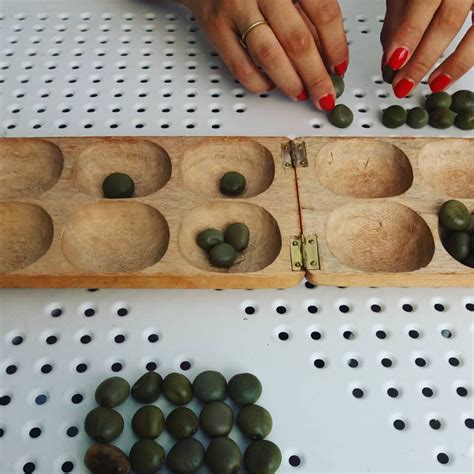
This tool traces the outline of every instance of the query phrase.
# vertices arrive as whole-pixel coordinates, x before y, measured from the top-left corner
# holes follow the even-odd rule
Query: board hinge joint
[[[308,165],[305,143],[303,140],[287,140],[289,141],[282,142],[281,146],[283,165],[286,168],[307,167]]]
[[[319,270],[320,268],[318,242],[316,234],[309,234],[307,235],[296,236],[290,238],[290,253],[292,269],[293,271],[312,270]]]

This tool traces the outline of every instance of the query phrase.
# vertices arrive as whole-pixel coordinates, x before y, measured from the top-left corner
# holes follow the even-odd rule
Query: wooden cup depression
[[[281,147],[287,138],[83,137],[79,138],[6,139],[0,140],[0,287],[263,288],[296,286],[305,276],[314,283],[347,286],[474,286],[474,270],[456,261],[446,252],[439,238],[437,211],[444,201],[453,198],[460,199],[474,212],[474,141],[469,139],[302,138],[306,147],[308,167],[283,167]],[[223,230],[232,222],[244,222],[250,229],[250,245],[237,264],[227,270],[215,268],[210,264],[205,252],[196,245],[196,236],[204,229],[214,227]],[[290,239],[303,235],[317,235],[320,269],[293,271],[291,262]],[[125,200],[103,199],[101,187],[104,177],[113,172],[128,173],[135,182],[135,196]],[[247,178],[247,187],[241,196],[230,198],[220,195],[219,179],[227,171],[239,171]]]

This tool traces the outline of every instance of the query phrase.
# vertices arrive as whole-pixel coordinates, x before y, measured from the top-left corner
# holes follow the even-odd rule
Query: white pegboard
[[[379,35],[385,2],[379,0],[342,1],[352,61],[346,77],[346,92],[339,101],[349,106],[355,113],[354,123],[349,129],[341,130],[329,124],[325,114],[316,110],[310,103],[294,103],[277,91],[258,96],[246,92],[230,75],[200,31],[197,23],[184,9],[171,2],[113,0],[70,2],[3,0],[0,18],[2,41],[0,63],[0,77],[3,96],[0,123],[3,135],[11,136],[143,134],[150,135],[283,135],[295,136],[316,135],[383,135],[465,136],[468,132],[453,128],[446,132],[427,127],[419,132],[404,126],[395,131],[384,128],[380,122],[381,110],[396,102],[391,87],[381,80]],[[402,101],[403,105],[409,108],[420,104],[429,90],[426,83],[418,87],[413,96]],[[456,83],[455,88],[472,88],[473,74]]]
[[[23,466],[34,463],[36,473],[86,472],[81,459],[90,442],[83,430],[84,416],[95,405],[93,394],[98,382],[120,367],[117,373],[134,382],[151,361],[163,375],[171,371],[183,372],[192,379],[200,370],[219,369],[228,377],[240,371],[252,371],[260,377],[265,388],[260,403],[272,412],[275,426],[269,438],[280,444],[284,459],[280,473],[430,472],[471,473],[474,459],[473,432],[474,415],[472,373],[474,294],[470,289],[448,291],[411,289],[401,290],[317,288],[303,285],[291,291],[221,291],[137,290],[129,291],[99,290],[4,290],[0,293],[1,351],[0,368],[2,376],[0,417],[2,460],[1,474],[23,473]],[[117,445],[129,450],[133,437],[128,422],[138,405],[130,400],[120,410],[128,424]],[[169,449],[170,439],[163,433],[157,440]],[[441,452],[449,456],[448,464],[441,464],[436,458]],[[300,466],[292,467],[289,461],[292,456],[299,456]],[[84,400],[76,405],[70,399],[79,393]],[[167,414],[170,406],[160,398],[159,404]],[[356,398],[354,389],[363,390],[363,398]],[[394,428],[404,422],[404,430]]]
[[[94,386],[122,363],[121,374],[134,381],[152,361],[164,375],[190,361],[189,377],[209,367],[221,370],[228,376],[241,371],[253,371],[264,381],[263,403],[275,416],[271,438],[281,446],[284,457],[281,473],[428,472],[472,473],[474,458],[473,417],[474,290],[470,289],[356,289],[314,288],[310,285],[290,290],[216,291],[0,290],[0,474],[86,472],[81,460],[89,442],[81,424],[93,401]],[[378,124],[380,109],[394,101],[389,85],[378,83],[379,54],[367,55],[366,51],[377,51],[383,1],[342,1],[353,58],[343,101],[356,110],[354,126],[341,132],[308,104],[294,103],[275,92],[268,97],[251,96],[235,84],[182,9],[164,1],[2,1],[2,33],[0,83],[2,98],[0,122],[3,135],[16,136],[143,134],[190,135],[226,135],[392,134]],[[413,106],[428,89],[425,85],[404,103]],[[117,443],[128,449],[131,437],[129,428]],[[405,422],[405,430],[396,430],[393,425],[396,418]],[[468,76],[457,87],[472,87],[472,75]],[[120,411],[129,415],[135,404],[129,401]],[[446,453],[449,464],[439,464],[437,454]],[[290,456],[299,456],[300,466],[289,466]],[[424,128],[422,135],[438,135],[440,131]],[[396,134],[413,135],[412,129],[400,128]],[[364,396],[357,400],[352,391],[360,387]],[[75,393],[84,397],[81,403],[70,402]],[[460,130],[451,129],[445,133],[460,137]],[[168,448],[170,440],[163,434],[160,440]]]

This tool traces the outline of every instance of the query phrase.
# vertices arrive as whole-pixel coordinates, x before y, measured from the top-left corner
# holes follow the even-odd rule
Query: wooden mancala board
[[[474,270],[452,259],[440,241],[437,212],[444,201],[457,197],[474,212],[474,139],[375,138],[303,138],[293,141],[280,137],[266,138],[122,137],[81,137],[0,139],[0,287],[266,288],[294,287],[306,276],[312,283],[345,286],[474,286]],[[224,229],[231,222],[244,222],[250,228],[251,242],[240,262],[227,270],[212,267],[205,252],[196,245],[196,235],[206,228]],[[119,200],[103,199],[101,186],[105,177],[114,172],[128,173],[136,184],[134,198]],[[236,170],[247,178],[245,193],[233,199],[220,195],[218,182],[225,171]]]

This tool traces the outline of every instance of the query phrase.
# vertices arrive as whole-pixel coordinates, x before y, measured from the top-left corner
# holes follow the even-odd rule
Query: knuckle
[[[254,70],[247,64],[242,62],[236,63],[230,63],[230,69],[234,77],[241,83],[247,86],[251,84],[255,76]]]
[[[255,53],[262,67],[266,68],[274,65],[278,57],[279,52],[276,45],[266,42],[260,43],[255,49]]]
[[[318,7],[318,14],[317,12],[318,19],[318,23],[323,26],[327,25],[332,23],[338,19],[340,15],[340,9],[337,2],[328,0],[320,1]]]
[[[296,56],[305,54],[309,52],[312,46],[313,39],[309,31],[302,30],[298,29],[294,29],[289,32],[287,37],[284,42],[284,46],[286,51],[292,56]]]
[[[406,73],[413,79],[418,80],[419,80],[424,77],[428,70],[431,68],[432,64],[431,64],[423,59],[421,58],[416,59],[418,60],[412,62],[409,67],[410,71]]]
[[[308,87],[311,92],[311,95],[320,95],[319,92],[321,91],[330,90],[332,86],[332,84],[329,78],[324,75],[317,75],[314,77],[308,83]]]
[[[421,26],[413,23],[406,23],[401,27],[400,36],[400,37],[406,39],[419,40],[419,38],[423,36],[424,32]]]
[[[473,60],[468,58],[463,55],[458,55],[460,56],[456,57],[455,61],[451,61],[450,67],[454,74],[454,76],[460,76],[469,71],[472,66],[473,68]]]
[[[448,7],[450,8],[445,8],[440,11],[439,16],[439,23],[442,27],[444,29],[448,31],[457,31],[461,26],[464,22],[465,16],[459,8],[454,8]]]

